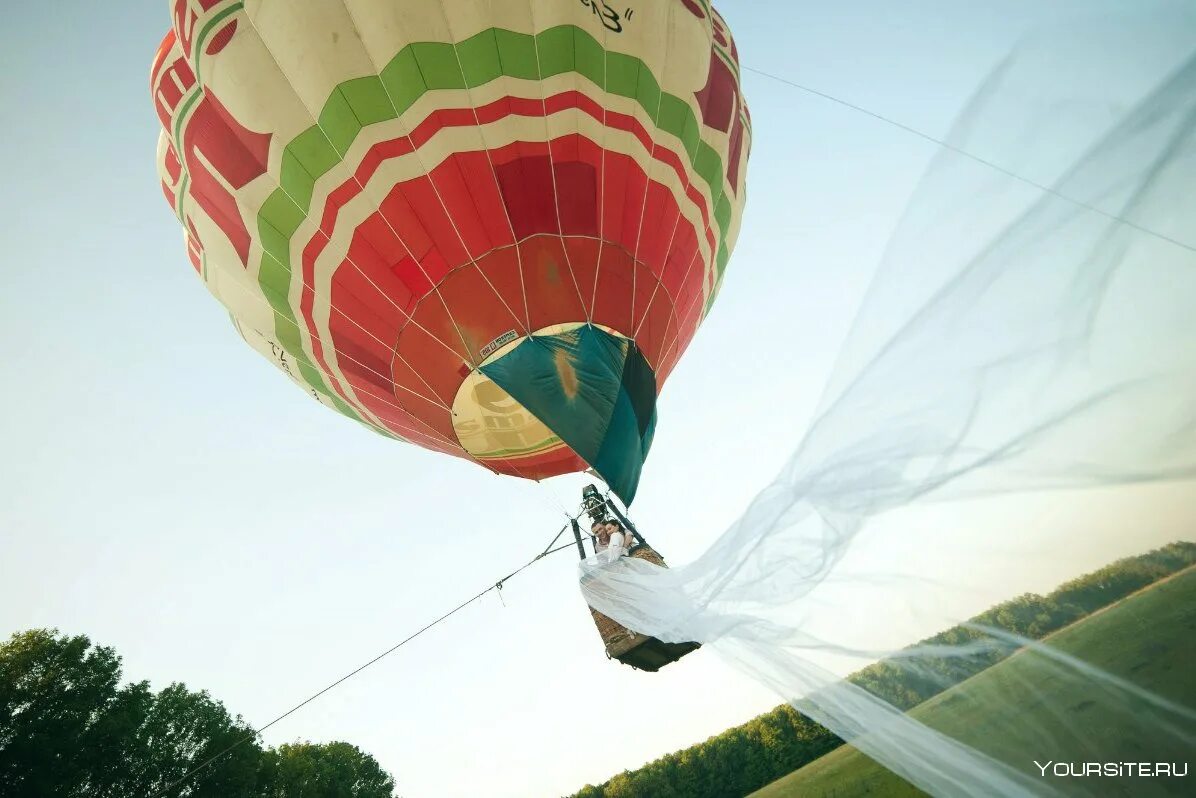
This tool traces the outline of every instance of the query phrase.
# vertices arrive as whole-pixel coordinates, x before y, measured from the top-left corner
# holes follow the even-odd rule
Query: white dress
[[[612,563],[618,560],[619,558],[628,554],[628,550],[624,545],[627,538],[624,533],[615,533],[611,535],[607,544],[603,544],[595,539],[595,547],[596,555],[599,561],[605,563]]]

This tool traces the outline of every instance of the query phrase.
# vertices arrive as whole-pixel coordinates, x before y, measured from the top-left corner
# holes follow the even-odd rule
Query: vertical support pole
[[[571,523],[579,554],[579,558],[584,560],[586,557],[583,541],[579,525],[577,519],[571,519]]]

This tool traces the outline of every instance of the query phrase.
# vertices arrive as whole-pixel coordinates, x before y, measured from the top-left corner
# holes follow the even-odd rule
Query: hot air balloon
[[[633,500],[656,420],[656,396],[712,305],[739,229],[752,126],[740,91],[737,49],[725,24],[706,0],[307,0],[172,0],[173,23],[153,61],[150,89],[162,128],[157,156],[163,191],[183,227],[187,254],[206,287],[229,311],[238,333],[317,401],[390,437],[477,462],[494,472],[535,479],[593,468],[626,503]]]

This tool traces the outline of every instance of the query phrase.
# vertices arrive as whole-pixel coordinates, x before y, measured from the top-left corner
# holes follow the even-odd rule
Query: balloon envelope
[[[311,0],[180,0],[152,68],[151,89],[163,128],[157,152],[162,187],[183,227],[189,259],[211,292],[227,307],[240,334],[316,400],[389,436],[480,463],[498,473],[538,479],[593,467],[627,502],[633,497],[654,430],[656,397],[714,300],[739,228],[751,131],[732,35],[706,0],[631,0],[616,6],[597,0]]]

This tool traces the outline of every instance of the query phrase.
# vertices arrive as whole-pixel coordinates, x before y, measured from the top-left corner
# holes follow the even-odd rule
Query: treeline
[[[0,796],[7,798],[315,798],[393,798],[395,782],[370,755],[343,741],[326,744],[300,743],[265,749],[252,729],[205,692],[193,692],[178,682],[155,693],[145,681],[121,686],[121,661],[112,648],[93,646],[88,638],[63,636],[47,630],[19,632],[0,645]],[[209,765],[183,782],[185,775],[214,757]]]
[[[1026,594],[996,606],[965,623],[922,641],[919,645],[960,645],[977,641],[970,656],[929,657],[875,662],[847,679],[902,709],[909,709],[1012,654],[1016,646],[1006,643],[994,644],[994,638],[973,626],[996,628],[1024,638],[1039,639],[1160,580],[1196,563],[1196,543],[1178,542],[1142,555],[1125,559],[1066,583],[1046,596]],[[841,739],[786,704],[687,749],[660,758],[634,771],[625,771],[600,786],[587,785],[570,798],[732,798],[749,794],[818,758],[842,744]]]

